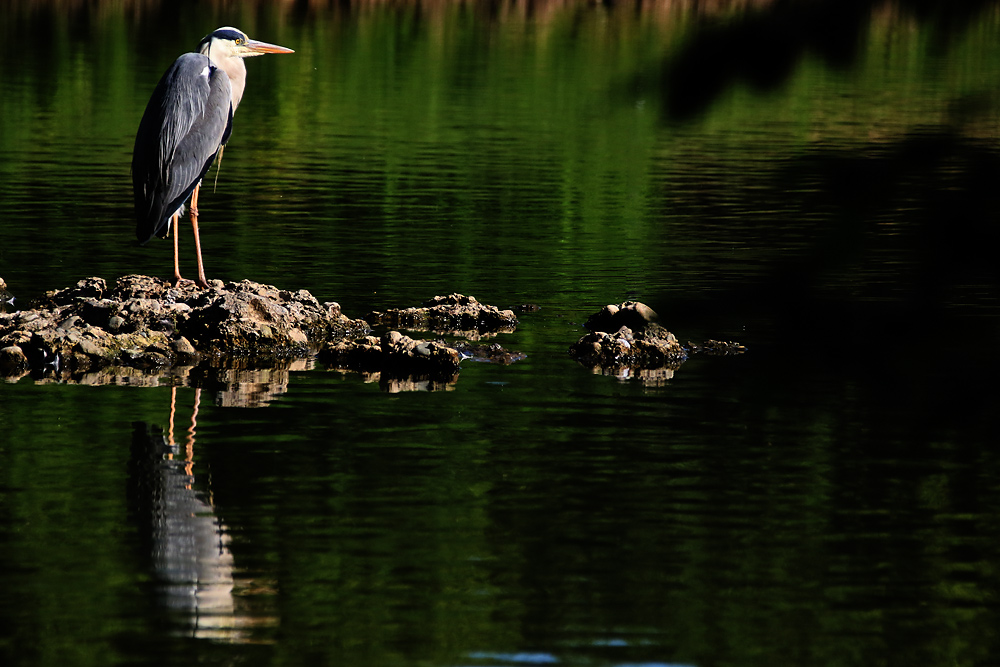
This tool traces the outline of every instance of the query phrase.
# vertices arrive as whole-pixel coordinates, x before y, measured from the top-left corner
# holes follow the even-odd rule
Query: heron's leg
[[[192,193],[191,198],[189,204],[189,208],[191,219],[194,222],[199,214],[197,204],[198,196],[200,188],[200,181],[195,187]]]
[[[177,285],[181,283],[183,279],[182,279],[179,268],[179,248],[178,233],[179,213],[175,212],[172,218],[171,225],[172,229],[174,252],[174,284]]]
[[[200,243],[200,238],[198,224],[198,216],[196,204],[198,194],[200,187],[200,182],[193,191],[191,202],[191,219],[194,236],[198,271],[198,276],[195,283],[204,288],[209,287],[204,271]]]

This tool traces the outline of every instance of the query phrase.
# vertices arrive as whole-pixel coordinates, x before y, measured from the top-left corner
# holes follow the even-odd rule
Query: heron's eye
[[[237,38],[235,41],[236,45],[240,45],[244,43],[244,39],[242,38]]]

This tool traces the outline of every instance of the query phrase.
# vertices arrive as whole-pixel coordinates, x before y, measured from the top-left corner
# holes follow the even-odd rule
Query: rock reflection
[[[359,372],[360,377],[365,384],[378,384],[381,390],[387,393],[399,393],[413,391],[429,392],[434,391],[451,391],[455,389],[458,379],[458,372],[449,377],[432,378],[411,376],[403,377],[395,377],[388,373],[377,372]],[[346,374],[352,371],[342,369],[336,369],[342,373]]]
[[[76,373],[60,368],[51,367],[41,371],[25,371],[21,374],[3,378],[8,382],[16,382],[29,374],[37,384],[76,384],[94,386],[111,385],[141,387],[156,387],[166,385],[200,388],[212,392],[214,404],[221,407],[264,407],[283,394],[287,393],[292,372],[307,371],[315,368],[315,361],[311,357],[272,361],[268,366],[255,368],[241,367],[235,362],[225,366],[216,367],[206,364],[196,366],[184,365],[161,369],[140,369],[123,366],[111,366],[90,372]]]
[[[291,373],[311,370],[315,364],[312,358],[302,358],[278,362],[266,368],[236,368],[232,367],[213,369],[209,378],[199,385],[215,390],[214,404],[220,407],[232,407],[255,408],[264,407],[288,391]]]
[[[178,418],[177,387],[172,387],[168,428],[165,435],[161,429],[142,422],[134,423],[130,461],[130,509],[141,535],[145,552],[150,558],[157,602],[183,634],[195,637],[234,642],[247,640],[246,626],[262,624],[262,620],[238,613],[234,591],[234,561],[226,526],[216,514],[210,489],[196,487],[195,450],[197,422],[202,390],[195,388],[191,416],[179,443],[174,428],[182,418]]]
[[[601,375],[613,377],[621,381],[636,380],[645,386],[652,387],[664,386],[674,377],[675,371],[679,369],[681,364],[650,369],[638,367],[622,366],[588,366],[594,375]]]

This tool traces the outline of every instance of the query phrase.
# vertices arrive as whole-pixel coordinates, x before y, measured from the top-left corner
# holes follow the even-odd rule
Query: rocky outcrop
[[[682,346],[674,335],[658,323],[658,316],[650,307],[639,302],[628,302],[604,306],[600,311],[589,317],[584,327],[591,330],[570,347],[570,353],[577,361],[595,372],[622,378],[636,377],[651,383],[660,383],[672,377],[674,372],[688,359],[689,354],[701,353],[714,355],[739,354],[746,350],[736,342],[706,341],[702,346],[689,343],[687,347]]]
[[[418,329],[459,335],[472,339],[501,332],[514,332],[518,322],[513,310],[502,310],[494,306],[479,303],[475,297],[458,294],[452,294],[447,296],[437,296],[423,303],[421,307],[388,310],[384,312],[373,311],[363,318],[372,326],[383,326],[391,328]]]
[[[410,338],[397,331],[391,331],[380,337],[368,336],[361,339],[329,342],[319,354],[319,359],[330,367],[367,373],[377,372],[396,377],[427,378],[448,382],[455,380],[459,370],[460,355],[457,350],[441,341],[429,341]]]
[[[157,278],[132,274],[119,279],[110,287],[103,278],[86,278],[72,287],[47,293],[27,310],[0,314],[0,376],[12,378],[33,372],[37,378],[88,383],[155,384],[161,376],[176,381],[191,377],[197,367],[207,375],[201,384],[230,383],[225,374],[251,367],[257,369],[284,368],[298,360],[318,358],[329,367],[359,372],[368,380],[378,379],[390,391],[447,387],[456,382],[460,361],[467,359],[509,364],[525,356],[493,345],[415,339],[394,330],[375,336],[366,320],[346,318],[336,302],[320,302],[306,290],[290,291],[246,280],[225,284],[216,280],[205,290],[188,281],[177,286]],[[479,303],[474,297],[454,294],[429,300],[420,308],[396,310],[368,317],[376,325],[392,323],[412,329],[435,327],[474,338],[511,330],[518,322],[511,311]],[[236,403],[245,405],[266,402],[267,392],[245,382],[248,389],[232,392]]]
[[[370,330],[365,322],[345,317],[336,302],[321,303],[306,290],[293,292],[245,280],[226,284],[215,280],[210,288],[202,289],[189,282],[175,287],[165,280],[132,274],[121,278],[110,288],[103,278],[86,278],[70,288],[49,292],[28,310],[0,314],[0,375],[16,375],[31,370],[82,373],[106,366],[120,366],[144,369],[163,368],[206,357],[277,359],[301,356],[315,350],[330,339],[365,335]]]
[[[615,332],[593,331],[580,338],[571,348],[571,353],[579,362],[592,367],[610,368],[627,367],[648,369],[669,366],[679,367],[687,358],[687,352],[672,333],[658,324],[651,324],[636,332],[624,325]]]
[[[516,330],[517,320],[513,312],[478,302],[475,297],[458,294],[430,298],[420,307],[371,312],[364,318],[371,326],[391,329],[381,336],[373,335],[353,339],[331,340],[321,349],[318,359],[330,368],[358,372],[369,381],[377,381],[388,391],[450,388],[457,381],[460,362],[467,359],[501,364],[512,363],[526,357],[521,353],[507,351],[498,344],[478,345],[465,341],[427,340],[410,337],[396,330],[428,331],[451,338],[460,337],[474,340]]]
[[[616,332],[625,326],[633,331],[643,331],[658,320],[657,314],[648,306],[640,302],[628,301],[621,304],[604,306],[600,311],[590,316],[584,326],[590,331],[599,332]]]
[[[38,379],[90,383],[155,384],[161,376],[182,382],[200,373],[199,385],[220,384],[237,405],[265,404],[271,395],[267,370],[309,367],[316,359],[330,368],[360,373],[366,381],[379,381],[387,391],[449,388],[456,382],[462,360],[510,364],[527,356],[493,344],[470,342],[514,330],[518,323],[514,312],[478,302],[475,297],[458,294],[434,297],[419,307],[372,312],[363,320],[346,317],[336,302],[320,302],[306,290],[291,291],[246,280],[224,284],[217,280],[204,290],[187,281],[177,286],[158,278],[130,274],[109,286],[103,278],[85,278],[72,287],[47,293],[27,310],[0,314],[0,377],[15,378],[31,373]],[[589,332],[570,347],[571,357],[598,373],[663,382],[692,354],[732,355],[745,351],[739,343],[712,341],[685,347],[657,321],[657,313],[642,303],[631,301],[604,307],[585,322]],[[433,331],[432,340],[410,337],[396,329]],[[249,371],[247,380],[225,375]],[[533,312],[537,306],[519,306],[518,312]],[[10,297],[0,279],[0,294]]]

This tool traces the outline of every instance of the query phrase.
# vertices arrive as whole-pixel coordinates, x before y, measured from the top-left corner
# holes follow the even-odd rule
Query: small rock
[[[182,336],[172,341],[171,346],[175,353],[182,355],[193,355],[197,354],[197,351],[187,338]]]
[[[323,361],[335,367],[368,373],[381,373],[383,377],[406,378],[454,378],[459,369],[460,354],[457,350],[438,341],[415,340],[395,331],[389,331],[380,339],[371,336],[351,341],[343,341],[324,347],[320,356]]]
[[[601,331],[611,333],[617,332],[623,326],[635,331],[642,331],[658,319],[657,314],[648,306],[640,302],[628,301],[617,305],[607,305],[599,312],[591,316],[585,324],[586,328],[592,331]]]
[[[76,343],[75,350],[91,358],[100,358],[106,355],[107,350],[96,342],[85,338]]]
[[[30,332],[23,330],[14,330],[4,336],[0,339],[0,343],[17,346],[23,345],[27,343],[32,339],[32,335]]]
[[[12,345],[0,349],[0,372],[4,375],[12,375],[29,369],[29,361],[20,346]]]
[[[114,311],[114,302],[107,299],[92,299],[84,302],[80,308],[80,317],[88,324],[95,327],[106,328],[109,320]]]
[[[570,348],[571,355],[580,363],[603,372],[630,378],[635,371],[679,367],[688,356],[673,334],[654,322],[656,315],[649,307],[637,302],[626,302],[618,305],[608,305],[588,319],[586,325],[591,331]]]
[[[390,327],[400,327],[408,329],[427,329],[439,332],[468,332],[489,333],[514,331],[518,322],[512,310],[501,310],[494,306],[479,303],[475,297],[455,293],[447,296],[437,296],[427,301],[420,308],[393,309],[383,312],[373,312],[365,317],[369,324],[380,324]]]
[[[104,279],[97,277],[81,279],[74,287],[47,292],[41,303],[48,305],[69,305],[81,299],[101,299],[107,290],[107,285]]]
[[[80,317],[76,315],[72,315],[57,325],[57,329],[64,332],[69,332],[73,330],[82,321]]]

